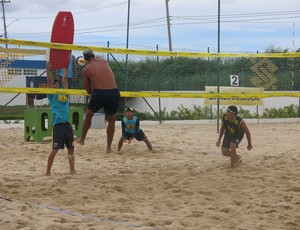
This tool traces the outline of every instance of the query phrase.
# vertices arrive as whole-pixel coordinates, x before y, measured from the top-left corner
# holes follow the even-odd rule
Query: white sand
[[[54,161],[51,178],[45,176],[48,155],[51,149],[51,141],[42,144],[24,143],[23,128],[0,129],[0,167],[1,171],[0,184],[0,229],[59,229],[63,230],[86,229],[92,230],[101,229],[198,229],[238,229],[242,230],[257,229],[282,229],[293,230],[300,229],[300,154],[299,145],[300,127],[299,123],[248,124],[252,136],[254,149],[250,151],[246,150],[247,142],[245,137],[238,150],[244,161],[237,169],[230,169],[229,158],[221,156],[220,149],[214,145],[218,135],[214,125],[179,124],[152,125],[141,122],[141,126],[151,141],[156,152],[148,152],[146,145],[142,142],[135,141],[129,145],[125,143],[122,150],[122,155],[105,153],[106,134],[104,129],[89,131],[85,146],[75,145],[75,161],[76,175],[69,175],[69,167],[65,150],[60,150]],[[113,144],[115,152],[121,129],[118,126]]]

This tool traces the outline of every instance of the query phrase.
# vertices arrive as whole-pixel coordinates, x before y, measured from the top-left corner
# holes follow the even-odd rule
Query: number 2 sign
[[[231,86],[239,86],[239,80],[238,75],[230,75],[230,80]]]

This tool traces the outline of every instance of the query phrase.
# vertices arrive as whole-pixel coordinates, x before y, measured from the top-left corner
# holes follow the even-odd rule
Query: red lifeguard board
[[[50,42],[55,43],[73,44],[74,34],[74,21],[72,13],[67,11],[59,11],[54,21],[52,29],[51,38]],[[55,69],[64,68],[68,68],[70,58],[71,50],[64,50],[50,48],[50,54],[49,59],[51,63],[51,67]]]

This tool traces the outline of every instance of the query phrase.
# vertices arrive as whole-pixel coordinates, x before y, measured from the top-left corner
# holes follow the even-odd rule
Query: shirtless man
[[[86,112],[82,130],[81,137],[76,139],[76,142],[83,145],[88,131],[91,125],[91,120],[94,115],[99,109],[103,108],[107,118],[108,123],[106,132],[107,134],[107,148],[106,153],[112,153],[111,145],[113,140],[115,129],[116,114],[118,107],[120,99],[120,94],[115,81],[114,75],[107,61],[100,58],[96,58],[92,50],[88,49],[83,52],[84,60],[86,61],[86,65],[82,71],[82,76],[85,89],[87,93],[91,95],[91,98]]]

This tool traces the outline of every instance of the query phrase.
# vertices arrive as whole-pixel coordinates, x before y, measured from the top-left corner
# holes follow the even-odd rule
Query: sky
[[[73,0],[10,0],[10,3],[4,3],[7,34],[8,38],[49,42],[54,18],[59,11],[72,11],[75,23],[75,29],[74,44],[88,45],[105,47],[109,43],[109,47],[125,48],[128,43],[128,48],[134,49],[161,50],[169,50],[169,39],[173,51],[212,52],[217,52],[219,44],[220,52],[243,53],[250,53],[263,52],[270,47],[276,47],[292,51],[300,48],[300,0],[220,0],[220,42],[218,42],[218,0],[168,0],[170,25],[170,37],[167,28],[166,0],[91,0],[87,1]],[[0,36],[4,34],[3,14],[1,15]],[[130,6],[130,10],[128,18],[128,6]],[[129,17],[129,28],[127,25]]]

